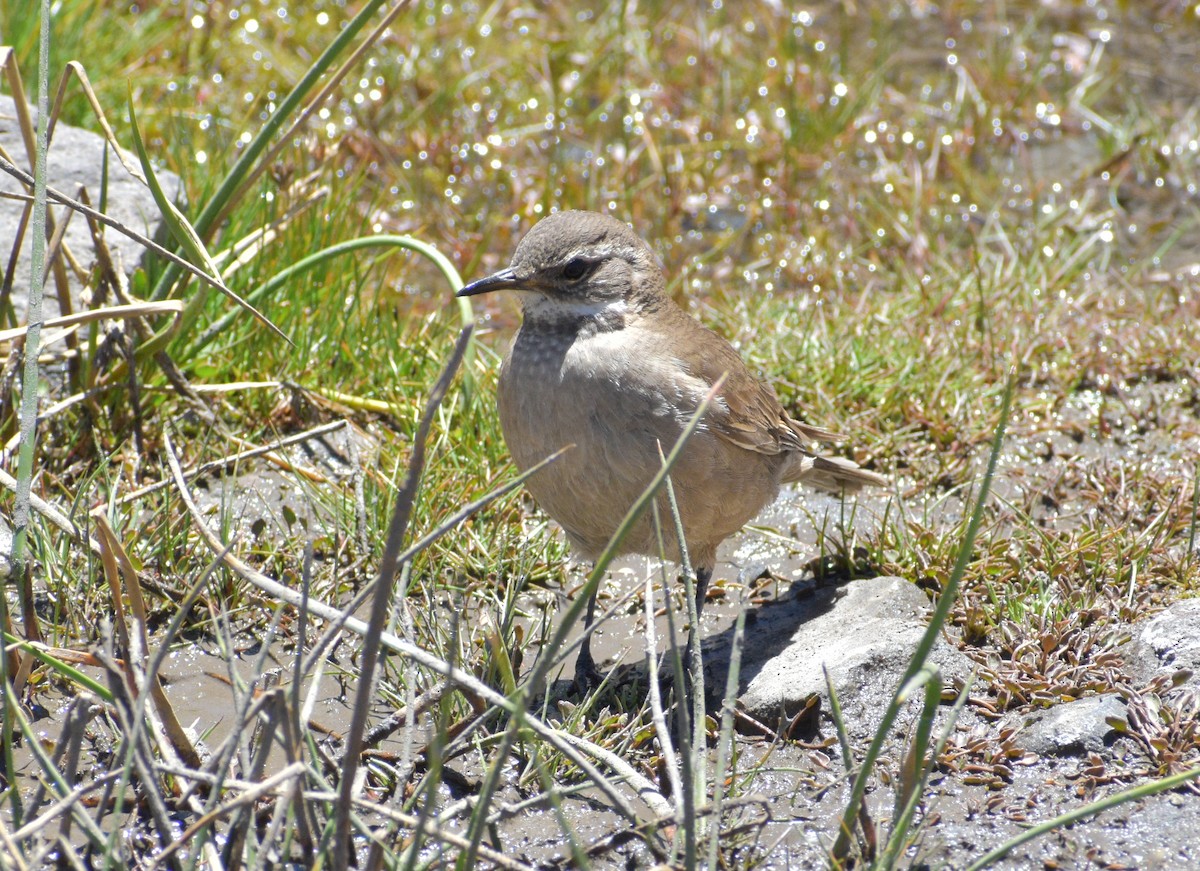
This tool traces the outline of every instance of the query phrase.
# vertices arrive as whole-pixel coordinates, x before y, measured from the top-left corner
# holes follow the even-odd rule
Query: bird
[[[539,220],[521,239],[508,267],[461,287],[459,298],[507,290],[518,295],[523,320],[498,371],[497,408],[505,441],[517,468],[524,472],[566,446],[574,447],[527,479],[526,486],[540,508],[561,526],[576,554],[593,563],[602,553],[630,508],[662,468],[662,456],[672,449],[702,402],[720,385],[670,473],[687,553],[694,568],[697,609],[701,609],[716,562],[718,546],[774,500],[784,484],[799,482],[847,495],[867,486],[888,486],[888,479],[847,459],[818,453],[816,445],[842,440],[838,433],[790,417],[771,387],[752,374],[732,344],[682,309],[669,295],[664,274],[648,244],[630,226],[609,214],[564,209]],[[663,522],[660,531],[647,510],[624,539],[618,553],[645,554],[683,561],[673,522]],[[584,640],[576,661],[575,682],[594,687],[600,678],[589,646],[599,587],[595,587],[584,618]],[[664,494],[659,494],[661,517],[669,518]]]

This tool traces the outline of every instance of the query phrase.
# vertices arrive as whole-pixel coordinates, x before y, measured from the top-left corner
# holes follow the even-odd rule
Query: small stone
[[[1116,729],[1107,722],[1107,718],[1124,719],[1126,714],[1125,702],[1116,694],[1111,693],[1081,699],[1039,711],[1025,718],[1025,730],[1018,739],[1019,744],[1027,751],[1043,756],[1079,755],[1090,752],[1098,752],[1104,748],[1106,741],[1116,733]]]
[[[1120,649],[1131,674],[1140,681],[1147,681],[1157,675],[1185,670],[1192,672],[1191,685],[1200,685],[1200,599],[1189,599],[1178,602],[1140,626],[1133,640]]]
[[[86,188],[92,204],[99,203],[107,142],[100,135],[61,123],[56,125],[49,147],[47,176],[49,186],[74,199],[80,199],[80,187]],[[109,148],[107,190],[107,214],[132,230],[153,239],[161,224],[161,214],[147,185],[132,177]],[[10,96],[0,94],[0,144],[18,167],[30,172],[32,160],[27,154],[16,114],[16,104]],[[93,262],[93,244],[86,218],[79,214],[69,214],[69,208],[52,202],[49,207],[58,222],[71,218],[63,241],[85,269]],[[12,301],[19,323],[25,320],[30,276],[30,232],[27,227],[14,276]],[[107,226],[104,231],[107,245],[128,275],[139,264],[144,250],[142,244]],[[8,256],[25,205],[20,200],[0,198],[0,240],[4,240],[4,257]],[[167,197],[174,200],[181,196],[182,186],[179,177],[167,170],[158,170],[156,175]],[[0,170],[0,192],[26,192],[20,181]],[[43,316],[48,319],[62,314],[55,293],[48,291],[45,295]],[[78,309],[80,287],[72,281],[72,304]],[[137,157],[127,152],[125,159],[135,166],[139,165]],[[30,106],[30,113],[36,124],[36,110]]]
[[[871,728],[879,720],[927,626],[930,604],[924,592],[902,577],[881,577],[850,582],[838,588],[820,588],[811,595],[799,596],[763,608],[743,655],[740,701],[749,715],[768,724],[789,720],[805,708],[814,693],[826,697],[825,668],[829,673],[852,733]],[[941,666],[943,686],[961,683],[971,671],[971,662],[953,646],[939,638],[931,658]]]

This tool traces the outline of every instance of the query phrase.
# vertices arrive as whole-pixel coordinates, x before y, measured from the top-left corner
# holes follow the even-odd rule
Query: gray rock
[[[1126,715],[1126,704],[1116,693],[1097,696],[1088,697],[1040,711],[1025,718],[1025,730],[1018,740],[1024,749],[1042,756],[1078,755],[1102,750],[1107,740],[1117,732],[1106,722],[1106,718],[1124,719]]]
[[[1191,685],[1200,685],[1200,599],[1189,599],[1177,603],[1140,626],[1133,640],[1120,649],[1129,673],[1136,679],[1144,682],[1158,675],[1187,670],[1192,672]]]
[[[930,605],[925,593],[903,578],[884,577],[851,582],[839,588],[823,588],[762,609],[748,629],[742,669],[740,701],[751,716],[769,724],[794,717],[814,694],[827,695],[823,668],[828,670],[852,733],[875,728],[926,627]],[[943,685],[961,684],[971,672],[971,661],[943,639],[939,639],[931,658],[941,666]]]
[[[105,140],[96,134],[60,123],[55,126],[49,149],[48,185],[77,200],[80,186],[86,187],[93,207],[99,205]],[[160,226],[159,211],[148,188],[128,174],[117,158],[110,153],[108,157],[107,214],[131,229],[153,238]],[[33,161],[26,153],[12,98],[0,94],[0,144],[22,170],[31,171]],[[85,270],[94,260],[93,246],[86,219],[78,214],[72,214],[64,242]],[[24,204],[15,200],[0,197],[0,263],[7,264]],[[20,323],[25,317],[30,277],[30,233],[27,228],[14,277],[13,304]],[[143,249],[140,244],[110,228],[105,231],[107,244],[127,272],[131,272],[141,259]],[[181,186],[179,177],[160,169],[156,174],[167,196],[175,200],[180,196]],[[61,315],[59,303],[49,284],[47,288],[43,312],[46,319]],[[23,185],[7,173],[0,171],[0,191],[25,193]],[[70,209],[51,203],[50,209],[56,220],[66,220]],[[80,286],[72,286],[71,291],[74,305],[79,306]],[[137,157],[129,156],[134,166],[138,165]]]

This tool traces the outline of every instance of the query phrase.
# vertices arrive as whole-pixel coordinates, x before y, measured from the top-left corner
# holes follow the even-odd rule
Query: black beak
[[[511,268],[507,268],[490,276],[477,280],[466,285],[456,293],[456,297],[465,297],[488,293],[494,291],[520,287],[521,283]]]

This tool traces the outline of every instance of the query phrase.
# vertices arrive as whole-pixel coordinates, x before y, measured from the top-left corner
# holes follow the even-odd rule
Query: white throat
[[[617,299],[590,301],[553,298],[535,292],[520,292],[525,319],[541,322],[601,321],[606,322],[619,321],[630,309],[625,299]]]

